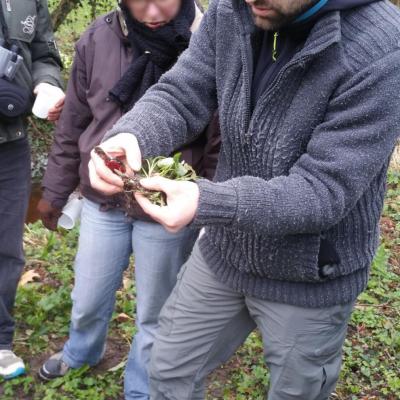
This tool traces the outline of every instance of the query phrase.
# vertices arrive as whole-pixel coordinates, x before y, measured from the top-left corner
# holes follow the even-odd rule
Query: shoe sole
[[[21,367],[19,367],[13,372],[9,374],[3,376],[3,377],[5,380],[9,380],[20,376],[25,374],[26,372],[25,368]]]
[[[39,378],[43,380],[44,381],[48,382],[58,378],[59,377],[53,377],[49,375],[47,375],[46,371],[43,370],[43,366],[39,371],[38,374]]]

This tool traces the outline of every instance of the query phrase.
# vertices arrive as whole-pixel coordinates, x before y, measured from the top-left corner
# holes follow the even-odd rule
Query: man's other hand
[[[160,177],[141,179],[141,185],[147,189],[164,192],[167,199],[167,206],[161,207],[153,204],[145,197],[138,193],[134,194],[136,199],[145,212],[171,232],[177,232],[192,222],[195,216],[198,205],[199,197],[199,189],[196,183],[185,181],[176,181]]]

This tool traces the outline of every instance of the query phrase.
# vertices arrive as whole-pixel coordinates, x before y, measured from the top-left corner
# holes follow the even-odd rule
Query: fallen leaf
[[[120,363],[113,367],[109,369],[108,368],[108,372],[114,372],[120,369],[121,369],[125,366],[126,362],[127,361],[121,361]]]
[[[133,318],[128,315],[124,313],[122,313],[118,314],[115,318],[117,321],[121,322],[125,322],[131,320],[133,320]]]
[[[123,279],[123,288],[126,290],[130,289],[132,285],[132,279],[125,277]]]
[[[29,270],[23,274],[20,280],[19,285],[20,286],[24,286],[28,283],[33,282],[36,278],[40,278],[40,275],[34,270]]]

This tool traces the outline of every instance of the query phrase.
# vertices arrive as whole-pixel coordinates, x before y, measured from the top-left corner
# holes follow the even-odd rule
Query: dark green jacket
[[[33,92],[34,87],[39,83],[46,82],[56,86],[62,87],[62,82],[60,74],[61,66],[61,62],[58,50],[55,41],[48,9],[47,0],[0,0],[0,5],[2,6],[9,32],[10,40],[19,46],[24,62],[23,66],[17,74],[15,82]],[[26,118],[20,118],[11,122],[0,118],[0,144],[10,141],[18,139],[26,135]],[[3,36],[1,28],[0,30],[0,37]]]

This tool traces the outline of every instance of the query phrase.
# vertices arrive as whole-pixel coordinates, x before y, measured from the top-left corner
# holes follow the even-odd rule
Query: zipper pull
[[[6,8],[8,12],[11,12],[12,10],[11,4],[11,0],[6,0]]]
[[[275,63],[277,60],[278,54],[277,45],[278,40],[279,32],[275,32],[274,35],[273,40],[273,44],[272,59]]]

